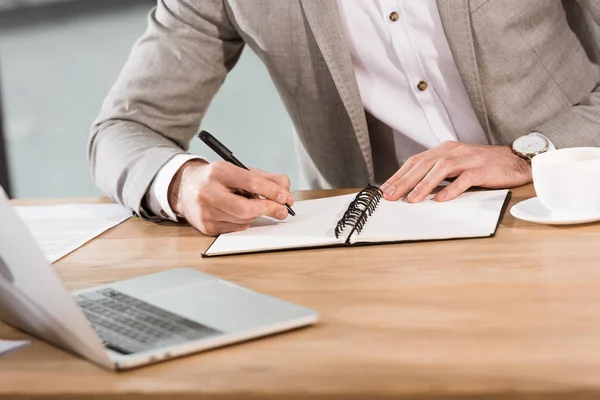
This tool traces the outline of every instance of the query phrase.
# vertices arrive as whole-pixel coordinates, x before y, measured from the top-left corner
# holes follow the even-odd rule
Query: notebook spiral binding
[[[337,239],[347,227],[351,225],[352,229],[345,242],[349,243],[350,239],[355,232],[359,234],[364,227],[368,219],[374,212],[382,197],[383,193],[379,187],[368,185],[356,195],[355,199],[351,202],[343,216],[338,222],[334,232]]]

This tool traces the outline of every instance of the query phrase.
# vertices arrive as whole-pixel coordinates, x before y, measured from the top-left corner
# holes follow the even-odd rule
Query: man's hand
[[[434,197],[438,201],[445,201],[452,200],[471,187],[476,186],[488,188],[506,188],[520,186],[530,182],[532,178],[530,166],[528,162],[513,154],[509,146],[497,146],[465,144],[457,142],[446,142],[437,147],[419,154],[412,157],[385,183],[381,187],[385,199],[395,201],[406,195],[408,201],[412,203],[421,202],[442,182],[447,178],[457,178]]]
[[[247,171],[230,163],[221,161],[208,164],[200,160],[191,160],[182,166],[174,178],[169,188],[169,203],[174,211],[185,218],[193,227],[205,234],[213,236],[223,233],[245,230],[260,216],[269,216],[283,221],[288,216],[288,212],[284,204],[293,205],[293,199],[290,193],[290,181],[288,177],[283,175],[274,175],[258,170]],[[242,191],[263,196],[265,200],[256,198],[248,199],[233,192]]]

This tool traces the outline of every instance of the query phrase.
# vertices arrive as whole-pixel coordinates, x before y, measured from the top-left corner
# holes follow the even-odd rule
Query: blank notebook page
[[[258,220],[246,231],[231,233],[219,236],[207,251],[205,255],[213,255],[298,248],[316,246],[323,246],[344,243],[345,238],[336,239],[334,231],[337,223],[344,213],[348,205],[354,199],[355,194],[321,199],[301,201],[296,202],[292,207],[298,216],[289,217],[284,221],[279,221],[268,218],[262,218]]]
[[[464,193],[454,200],[446,202],[438,202],[434,200],[432,195],[420,203],[412,204],[402,200],[394,202],[387,201],[382,198],[374,213],[368,220],[362,232],[358,235],[353,235],[351,243],[367,242],[408,241],[492,236],[496,230],[507,195],[509,190],[495,190],[493,191],[479,191]]]

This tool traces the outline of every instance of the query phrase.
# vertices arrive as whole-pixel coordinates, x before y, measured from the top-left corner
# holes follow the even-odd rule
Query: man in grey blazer
[[[89,145],[89,158],[94,179],[105,192],[143,218],[185,220],[207,235],[244,229],[261,214],[283,219],[288,215],[283,203],[293,203],[287,177],[259,171],[245,171],[224,162],[211,162],[185,153],[209,104],[246,44],[264,61],[294,124],[303,179],[311,188],[362,187],[368,182],[380,184],[388,201],[405,196],[412,202],[422,201],[444,178],[457,178],[435,198],[447,202],[470,187],[509,188],[531,181],[530,156],[559,147],[600,146],[600,67],[594,26],[600,19],[600,0],[423,0],[411,2],[396,0],[160,0],[150,15],[148,29],[134,49],[94,124]],[[250,199],[233,194],[240,189],[263,195],[266,200]]]

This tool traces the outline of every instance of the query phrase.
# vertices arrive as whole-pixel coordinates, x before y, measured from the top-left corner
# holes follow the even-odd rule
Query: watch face
[[[548,144],[547,140],[543,137],[535,135],[527,135],[519,138],[513,143],[513,149],[518,152],[522,154],[530,155],[534,155],[548,149]]]

